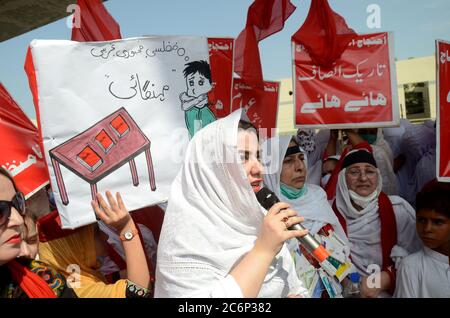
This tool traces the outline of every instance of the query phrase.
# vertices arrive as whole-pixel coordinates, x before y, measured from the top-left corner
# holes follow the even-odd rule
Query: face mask
[[[354,202],[354,203],[358,205],[364,209],[374,200],[377,199],[378,195],[378,191],[376,190],[372,193],[369,195],[364,197],[359,195],[355,192],[349,189],[349,193],[350,197]]]
[[[299,189],[293,188],[286,185],[284,183],[280,183],[280,189],[282,194],[289,199],[294,200],[292,199],[297,199],[299,198],[306,193],[307,189],[304,185],[301,189]]]
[[[361,134],[360,136],[366,141],[370,144],[374,144],[376,142],[377,138],[377,136],[376,135],[368,134]]]
[[[329,181],[331,176],[330,172],[329,174],[324,175],[321,179],[321,185],[324,189],[325,187]]]

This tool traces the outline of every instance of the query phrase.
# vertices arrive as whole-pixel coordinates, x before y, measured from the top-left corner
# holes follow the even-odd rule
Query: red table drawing
[[[139,185],[139,180],[136,165],[134,159],[143,152],[145,152],[151,190],[155,191],[156,187],[152,159],[150,151],[150,142],[126,110],[123,107],[95,124],[83,132],[68,140],[62,144],[50,150],[50,155],[61,199],[64,205],[70,204],[61,172],[60,164],[64,166],[90,184],[92,199],[96,201],[97,183],[102,179],[128,162],[130,169],[134,187]]]

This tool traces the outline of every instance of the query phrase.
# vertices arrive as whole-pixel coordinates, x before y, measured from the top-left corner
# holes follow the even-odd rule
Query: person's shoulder
[[[424,253],[423,249],[421,249],[417,251],[406,256],[402,259],[402,263],[404,260],[406,264],[416,264],[416,263],[424,258]]]
[[[317,185],[313,184],[308,184],[308,191],[311,191],[313,194],[319,198],[323,198],[322,197],[326,198],[326,193],[323,188]]]
[[[30,260],[29,265],[29,269],[36,274],[42,277],[48,283],[52,283],[51,281],[56,279],[57,280],[61,279],[64,280],[64,276],[54,268],[50,265],[38,260]]]
[[[415,210],[410,204],[410,203],[401,197],[396,195],[388,195],[389,199],[392,205],[394,212],[398,215],[402,215],[406,216],[407,214],[411,219],[411,217],[415,219]]]
[[[418,265],[422,264],[422,261],[424,257],[424,254],[422,248],[418,251],[408,255],[403,258],[402,259],[399,265],[399,270],[401,270],[405,271],[409,273],[414,272],[420,272],[417,270],[421,267]]]
[[[409,209],[409,208],[413,209],[411,205],[403,198],[397,195],[388,195],[389,199],[391,202],[393,206],[398,205],[404,206],[405,207]]]
[[[43,279],[56,295],[58,297],[75,297],[72,291],[68,293],[67,282],[65,276],[60,272],[54,268],[50,265],[38,260],[30,260],[28,267],[34,273]]]
[[[313,184],[308,184],[308,191],[313,197],[315,202],[322,201],[328,205],[330,205],[329,201],[328,200],[327,195],[324,189],[321,187],[317,185]]]

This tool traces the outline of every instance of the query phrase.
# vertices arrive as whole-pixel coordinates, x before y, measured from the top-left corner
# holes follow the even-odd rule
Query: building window
[[[406,114],[408,119],[412,119],[419,118],[429,117],[430,111],[430,106],[428,90],[428,82],[420,82],[418,83],[410,83],[404,85],[405,98]]]

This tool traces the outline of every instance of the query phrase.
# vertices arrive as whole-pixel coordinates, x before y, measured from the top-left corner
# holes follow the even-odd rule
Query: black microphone
[[[341,281],[346,276],[350,267],[347,263],[342,264],[330,255],[330,253],[309,233],[302,237],[296,237],[305,248],[310,253],[317,259],[323,269],[332,276],[336,276]],[[264,187],[256,193],[257,200],[265,210],[269,210],[272,206],[280,201],[278,197],[271,190],[266,187]],[[290,230],[306,230],[301,224],[294,224],[287,229]]]
[[[266,187],[262,187],[256,194],[257,199],[261,206],[268,210],[274,205],[280,201],[276,194]],[[302,237],[296,237],[305,247],[309,252],[314,254],[317,249],[321,250],[320,247],[324,250],[323,246],[319,243],[318,243],[316,239],[308,233]],[[287,229],[292,230],[306,230],[301,224],[294,224]],[[325,256],[325,258],[329,256],[328,252],[325,253],[328,255],[323,255],[323,251],[321,251],[321,260]]]

